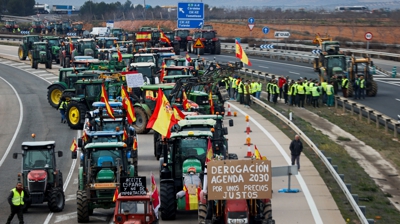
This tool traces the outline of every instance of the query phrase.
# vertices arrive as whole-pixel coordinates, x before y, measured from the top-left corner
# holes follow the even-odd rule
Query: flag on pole
[[[192,62],[192,60],[187,51],[186,54],[186,58],[187,62],[190,62],[188,63]]]
[[[137,139],[135,136],[133,144],[133,150],[135,150],[136,151],[138,147],[137,143]]]
[[[101,102],[104,102],[105,104],[106,109],[107,113],[109,116],[109,117],[114,119],[115,121],[114,112],[111,106],[109,105],[108,98],[104,83],[102,84],[101,95]]]
[[[116,187],[113,198],[113,202],[116,202],[117,199],[119,194],[118,187]]]
[[[158,220],[158,211],[160,207],[160,199],[157,187],[153,173],[151,173],[152,192],[152,196],[151,194],[152,199],[152,203],[154,212]]]
[[[175,105],[173,105],[174,111],[174,115],[177,121],[185,119],[185,117],[186,115],[182,113],[182,111]]]
[[[162,64],[161,68],[162,67],[160,75],[160,83],[162,83],[164,79],[165,75],[165,71],[166,65],[164,61],[163,60]]]
[[[170,139],[172,125],[173,127],[177,122],[174,115],[174,112],[168,100],[161,89],[159,89],[156,104],[156,106],[152,115],[149,120],[147,125],[146,128],[151,128],[156,131],[160,134],[165,136]]]
[[[74,138],[70,147],[70,150],[73,152],[75,152],[77,149],[78,148],[77,143],[75,139],[76,138]]]
[[[136,118],[134,108],[132,102],[131,102],[128,94],[124,86],[122,84],[121,89],[121,95],[123,107],[126,111],[127,115],[128,123],[131,124],[136,121]]]
[[[82,139],[85,143],[86,142],[88,141],[88,137],[85,130],[83,132]]]
[[[120,49],[118,46],[117,50],[118,48],[117,52],[118,56],[118,62],[122,62],[122,55],[120,51]]]
[[[210,90],[209,96],[209,100],[210,110],[211,114],[215,114],[214,103],[212,97],[212,93]]]
[[[165,35],[163,31],[160,31],[160,39],[161,41],[169,44],[169,46],[171,46],[171,42],[169,38]]]
[[[249,66],[253,66],[252,65],[248,58],[246,54],[239,43],[237,42],[239,41],[235,40],[236,52],[236,57],[241,60],[241,61]]]
[[[255,155],[255,159],[260,160],[262,159],[262,157],[257,147],[256,146],[255,144],[254,155]]]
[[[73,41],[72,41],[71,37],[67,37],[69,38],[69,43],[70,53],[72,53],[74,49]]]
[[[190,109],[190,104],[188,102],[187,96],[185,90],[182,90],[183,94],[182,93],[183,102],[182,100],[183,105],[182,105],[184,110],[186,111]]]

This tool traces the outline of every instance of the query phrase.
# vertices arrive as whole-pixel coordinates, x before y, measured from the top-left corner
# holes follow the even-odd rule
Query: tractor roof
[[[141,87],[144,90],[158,90],[159,88],[164,89],[168,89],[166,90],[173,89],[174,87],[174,86],[170,84],[166,84],[168,83],[164,84],[157,84],[145,85]]]
[[[123,148],[127,147],[126,143],[122,142],[103,142],[99,143],[88,143],[85,147],[85,149],[100,149],[117,148]]]
[[[99,136],[104,137],[102,136],[107,136],[111,137],[114,136],[114,137],[123,135],[125,133],[122,131],[117,132],[113,131],[86,131],[87,135],[91,137]]]
[[[208,126],[212,127],[216,124],[216,120],[212,119],[199,119],[197,120],[182,120],[178,121],[178,125],[182,127],[200,126]]]
[[[155,67],[155,64],[152,62],[139,62],[137,63],[131,63],[130,66],[135,67],[151,67],[149,66]]]
[[[44,42],[35,42],[32,44],[37,45],[45,45],[48,43]]]
[[[46,39],[61,39],[59,37],[55,36],[44,36],[41,38]]]
[[[86,38],[82,39],[79,39],[78,42],[89,42],[96,41],[92,38]]]
[[[101,102],[95,102],[91,105],[95,108],[96,108],[100,107],[105,108],[105,103]],[[122,103],[120,102],[109,102],[110,107],[114,108],[118,107],[122,107]]]
[[[28,149],[26,148],[24,147],[37,147],[39,146],[48,147],[50,148],[55,146],[55,141],[29,141],[27,142],[23,142],[21,145],[23,150],[24,149]]]
[[[214,134],[210,131],[181,131],[179,132],[172,132],[171,134],[171,138],[184,137],[212,137],[213,135]]]
[[[221,115],[199,115],[195,116],[186,116],[185,119],[188,120],[195,120],[210,119],[215,119],[213,120],[219,119],[223,119],[223,116]]]

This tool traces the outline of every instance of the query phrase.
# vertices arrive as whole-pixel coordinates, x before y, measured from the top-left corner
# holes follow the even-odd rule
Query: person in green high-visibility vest
[[[319,109],[319,104],[318,100],[319,102],[320,92],[319,83],[317,83],[319,82],[315,83],[311,89],[312,99],[312,104],[314,108],[318,107]]]
[[[358,94],[358,99],[361,99],[361,96],[364,100],[365,98],[365,92],[366,86],[366,82],[364,78],[364,76],[360,76],[358,80],[356,81],[358,86],[358,91],[356,92],[358,92],[357,96]]]
[[[11,208],[11,213],[8,218],[6,222],[6,224],[10,224],[16,213],[19,220],[19,224],[23,224],[24,223],[23,216],[23,210],[26,199],[25,196],[25,192],[23,188],[22,182],[18,182],[15,188],[12,189],[7,199],[9,204]]]
[[[343,76],[342,81],[342,85],[341,83],[342,89],[343,97],[347,98],[348,94],[347,95],[347,90],[349,85],[349,81],[346,76]]]

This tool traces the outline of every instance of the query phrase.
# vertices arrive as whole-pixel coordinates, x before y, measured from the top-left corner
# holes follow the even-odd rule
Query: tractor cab
[[[134,223],[138,223],[149,224],[157,222],[157,218],[154,213],[152,205],[152,198],[150,194],[145,195],[131,196],[121,196],[121,193],[115,202],[116,204],[114,211],[114,224]]]
[[[144,82],[147,84],[155,84],[155,79],[157,71],[156,68],[155,64],[152,62],[143,62],[139,63],[132,63],[131,62],[130,67],[132,67],[134,71],[138,71],[137,72],[142,74],[143,76]]]
[[[110,49],[114,47],[116,47],[116,41],[118,41],[118,38],[116,37],[98,37],[97,40],[97,44],[99,47],[99,49]]]
[[[91,39],[79,39],[77,42],[77,52],[76,50],[77,55],[82,56],[91,56],[95,58],[97,58],[97,54],[95,54],[96,50],[96,45],[95,40],[90,38]]]
[[[191,66],[176,66],[172,65],[172,66],[165,68],[165,74],[166,76],[175,75],[191,75],[191,72],[194,68]]]

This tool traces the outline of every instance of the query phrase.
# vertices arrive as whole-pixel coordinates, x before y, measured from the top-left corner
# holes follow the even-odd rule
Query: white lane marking
[[[20,113],[19,120],[16,130],[7,148],[5,153],[0,161],[0,167],[1,167],[8,155],[13,145],[21,127],[23,119],[23,105],[18,93],[14,87],[8,82],[4,79],[5,78],[0,77],[5,83],[7,83],[14,92],[18,100],[19,105],[20,109]]]
[[[289,71],[289,73],[293,74],[300,75],[300,73]]]
[[[57,77],[53,76],[55,77],[50,77],[46,78],[47,80],[52,79],[58,79],[58,77]]]
[[[400,101],[400,99],[396,99],[394,100]]]
[[[65,221],[72,219],[77,218],[77,213],[75,212],[70,212],[72,213],[68,213],[63,215],[57,215],[55,219],[54,223],[57,223]]]
[[[300,173],[299,174],[295,176],[299,183],[312,213],[315,223],[323,223],[323,222],[320,215],[315,203],[311,195],[307,185],[304,180]],[[291,160],[282,147],[277,141],[262,125],[257,122],[254,118],[250,117],[250,120],[270,139],[277,148],[286,161],[289,166],[291,164]],[[232,107],[239,111],[239,112],[245,116],[247,114],[236,106],[230,103],[231,107]]]
[[[54,76],[54,74],[46,73],[47,74],[43,74],[37,75],[41,77],[50,76]]]
[[[263,66],[259,66],[258,67],[264,68],[268,68],[270,67]]]
[[[34,74],[43,73],[47,73],[47,71],[36,71],[34,72],[30,72]],[[26,70],[27,70],[27,69],[26,68]]]
[[[19,68],[30,68],[32,66],[26,65],[22,65],[24,66],[19,66]]]

